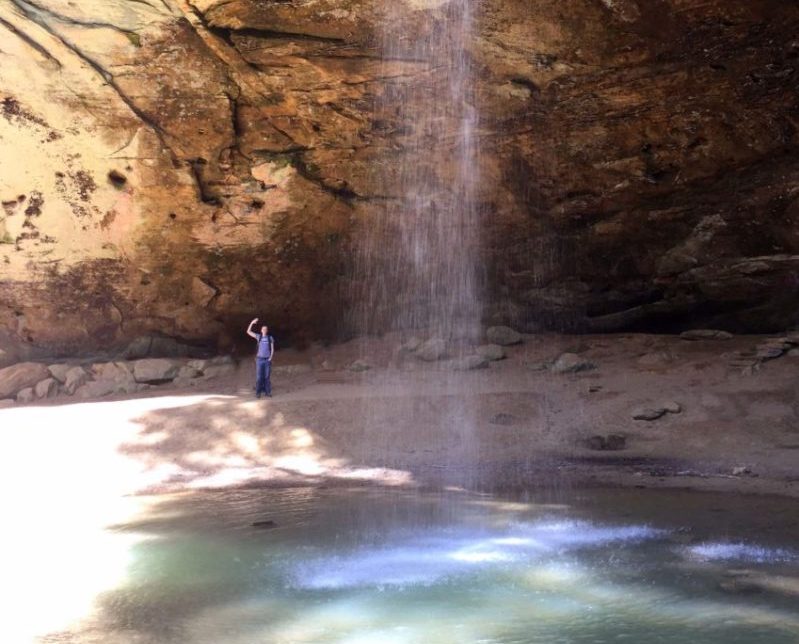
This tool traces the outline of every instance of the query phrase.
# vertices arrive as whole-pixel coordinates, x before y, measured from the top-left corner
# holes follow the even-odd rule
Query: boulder
[[[131,392],[135,391],[136,381],[132,373],[133,365],[129,363],[121,362],[109,362],[107,363],[99,363],[92,366],[92,371],[95,376],[95,380],[103,382],[107,384],[101,386],[91,387],[85,391],[85,395],[89,395],[89,392],[97,392],[92,395],[100,396],[106,395],[105,391],[112,392]]]
[[[194,387],[201,381],[197,378],[187,378],[178,376],[173,380],[171,384],[176,387],[181,388]]]
[[[646,368],[663,366],[671,362],[671,356],[664,352],[654,352],[645,354],[638,358],[637,362],[639,366]]]
[[[29,387],[24,388],[18,392],[16,399],[18,403],[27,403],[31,402],[36,399],[35,393],[33,388]]]
[[[482,369],[488,368],[490,362],[485,358],[478,355],[470,355],[453,361],[452,366],[453,369],[459,371]]]
[[[523,339],[522,335],[518,331],[506,326],[494,326],[488,328],[486,334],[489,343],[504,346],[516,345],[522,343]]]
[[[755,352],[755,358],[762,361],[766,361],[779,358],[792,348],[793,344],[789,342],[784,338],[776,338],[767,340],[757,345]]]
[[[47,366],[47,368],[51,376],[56,379],[60,383],[64,383],[66,379],[66,373],[72,368],[71,365],[59,363]]]
[[[39,382],[49,377],[50,373],[45,365],[39,363],[29,362],[24,362],[0,369],[0,398],[7,398],[13,396],[25,388],[33,387]]]
[[[40,399],[53,397],[53,396],[57,395],[59,383],[56,379],[51,377],[41,381],[35,386],[34,390],[36,397]]]
[[[226,363],[228,364],[209,365],[203,372],[203,376],[208,379],[231,374],[235,372],[235,364]]]
[[[81,366],[76,366],[71,368],[66,372],[64,384],[64,391],[69,395],[75,394],[76,390],[89,380],[89,375]]]
[[[594,369],[595,365],[589,361],[582,358],[578,355],[573,353],[564,353],[558,357],[551,367],[551,371],[555,373],[574,373]]]
[[[680,334],[680,338],[688,341],[709,340],[728,340],[733,338],[732,334],[726,331],[711,329],[695,329],[686,331]]]
[[[437,338],[431,338],[420,345],[415,353],[416,357],[424,361],[432,362],[443,359],[446,355],[446,343],[443,339]]]
[[[413,353],[418,350],[422,343],[422,340],[417,337],[411,337],[400,346],[400,352],[405,353]]]
[[[500,344],[488,344],[477,347],[476,351],[477,355],[482,357],[489,361],[498,361],[503,359],[507,356],[505,350]]]
[[[169,359],[150,358],[134,361],[133,376],[137,383],[159,384],[173,380],[178,374],[181,364]]]
[[[633,410],[632,417],[635,420],[653,421],[659,419],[667,413],[663,407],[643,407]]]
[[[184,380],[188,380],[197,378],[202,375],[202,371],[197,369],[194,367],[189,365],[185,365],[179,369],[176,379]]]
[[[649,421],[656,420],[668,413],[674,414],[678,414],[682,412],[682,406],[678,403],[674,401],[669,401],[657,405],[642,407],[633,410],[632,415],[633,419]]]
[[[76,396],[83,399],[97,398],[120,392],[120,384],[112,380],[88,381],[75,392]]]
[[[206,367],[210,365],[210,361],[205,359],[195,359],[188,362],[186,366],[194,369],[202,373]]]

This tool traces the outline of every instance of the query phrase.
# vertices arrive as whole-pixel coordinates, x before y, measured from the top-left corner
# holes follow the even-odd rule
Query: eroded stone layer
[[[130,1],[0,0],[0,344],[10,352],[28,344],[71,353],[112,346],[149,332],[228,345],[253,314],[301,340],[336,335],[360,276],[350,273],[352,246],[378,210],[402,196],[391,167],[415,126],[376,106],[405,100],[410,83],[434,83],[441,77],[435,63],[401,53],[382,61],[378,25],[388,6],[379,0],[223,1],[150,0]],[[482,0],[470,52],[479,75],[481,162],[486,318],[530,329],[542,327],[603,330],[711,325],[737,330],[768,330],[797,323],[799,252],[799,164],[796,147],[799,7],[783,0]],[[446,0],[398,0],[408,31],[436,30]],[[444,185],[452,173],[447,150],[435,149],[426,162]]]

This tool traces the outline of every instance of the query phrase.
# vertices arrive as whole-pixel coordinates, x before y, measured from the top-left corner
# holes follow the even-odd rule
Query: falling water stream
[[[385,89],[376,100],[376,120],[390,131],[393,143],[377,170],[377,179],[392,196],[367,225],[359,245],[357,267],[364,289],[360,292],[356,324],[360,332],[413,331],[449,342],[473,340],[478,336],[481,309],[478,283],[479,213],[474,194],[479,177],[477,130],[478,116],[474,94],[473,66],[468,51],[476,0],[405,2],[385,3],[387,14],[382,24]],[[424,8],[422,23],[409,23],[409,5]]]

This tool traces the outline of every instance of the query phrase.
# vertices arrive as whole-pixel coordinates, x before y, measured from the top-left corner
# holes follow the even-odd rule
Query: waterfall
[[[385,130],[390,145],[377,171],[390,196],[368,223],[355,260],[363,288],[359,310],[359,332],[401,331],[440,338],[454,344],[475,341],[479,333],[481,309],[478,281],[479,219],[475,196],[479,173],[477,136],[478,114],[475,106],[473,68],[468,50],[476,0],[395,0],[386,3],[382,39],[384,91],[376,98],[376,122]]]

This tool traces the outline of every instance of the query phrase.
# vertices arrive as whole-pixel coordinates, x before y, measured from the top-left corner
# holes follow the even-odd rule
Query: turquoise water
[[[115,527],[119,535],[140,534],[123,580],[98,599],[96,616],[78,641],[214,643],[293,642],[381,643],[492,642],[515,643],[794,643],[799,642],[799,552],[791,502],[649,492],[571,492],[539,498],[507,498],[461,493],[425,493],[375,490],[247,490],[196,494],[165,498],[152,515],[139,523]],[[752,523],[746,516],[760,512],[760,521]]]

